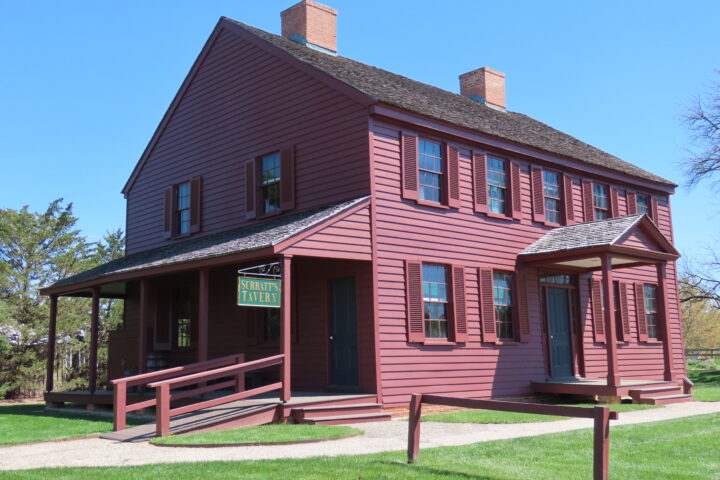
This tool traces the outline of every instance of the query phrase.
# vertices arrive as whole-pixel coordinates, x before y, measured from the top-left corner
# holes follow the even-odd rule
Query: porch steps
[[[683,388],[676,384],[669,384],[669,385],[657,387],[639,388],[630,390],[629,394],[635,403],[653,405],[662,405],[678,403],[692,401],[692,394],[683,394]]]
[[[387,413],[383,412],[381,404],[375,403],[355,403],[357,404],[335,405],[330,405],[311,407],[292,408],[291,415],[296,423],[312,424],[334,424],[357,423],[381,421],[391,420],[391,415]]]

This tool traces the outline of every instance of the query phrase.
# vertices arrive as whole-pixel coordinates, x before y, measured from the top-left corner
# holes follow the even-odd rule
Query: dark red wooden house
[[[221,17],[123,189],[127,202],[127,256],[44,288],[52,303],[51,332],[62,296],[91,296],[94,300],[93,326],[97,324],[97,299],[107,297],[125,299],[124,326],[110,335],[109,370],[112,380],[156,371],[151,375],[114,383],[117,399],[142,384],[162,402],[190,396],[175,388],[197,383],[196,393],[233,387],[229,401],[264,392],[290,402],[310,392],[337,395],[336,402],[403,406],[413,391],[483,398],[558,391],[656,403],[688,400],[678,299],[670,199],[676,185],[524,115],[506,110],[503,74],[485,67],[460,76],[460,95],[336,55],[335,10],[308,0],[282,12],[282,37]],[[279,309],[238,305],[238,279],[273,273],[280,275]],[[58,403],[79,398],[52,389],[52,338],[46,401]],[[112,401],[97,388],[93,369],[86,403]]]

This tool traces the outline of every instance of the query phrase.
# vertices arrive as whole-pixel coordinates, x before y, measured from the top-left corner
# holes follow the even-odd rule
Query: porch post
[[[140,308],[138,326],[138,374],[145,373],[145,366],[147,353],[146,328],[149,317],[149,298],[150,294],[149,289],[149,280],[143,277],[140,281]]]
[[[56,337],[57,309],[57,305],[58,299],[57,295],[52,295],[50,298],[50,306],[49,329],[48,335],[47,358],[46,389],[47,392],[51,392],[54,387],[54,365],[55,359]]]
[[[614,314],[614,294],[611,255],[605,254],[601,256],[602,269],[603,305],[603,310],[606,338],[607,360],[607,367],[608,373],[607,378],[608,386],[616,386],[620,385],[621,380],[618,373],[617,350],[616,340],[617,336]]]
[[[99,320],[99,311],[100,287],[93,287],[92,292],[91,334],[90,359],[89,385],[89,389],[92,394],[97,390],[97,358],[98,342]]]
[[[292,303],[291,272],[291,260],[292,256],[283,256],[282,281],[281,320],[281,330],[280,341],[283,355],[282,372],[281,376],[282,384],[281,400],[285,402],[289,401],[291,397],[291,317],[292,311],[291,307]]]
[[[198,306],[198,357],[197,361],[205,361],[208,357],[208,332],[209,300],[209,268],[201,268],[199,271],[199,283]]]
[[[669,382],[676,379],[673,370],[673,355],[672,334],[670,319],[668,314],[667,301],[667,262],[664,261],[656,265],[658,286],[657,296],[658,294],[657,303],[658,316],[661,321],[664,361],[664,379]]]

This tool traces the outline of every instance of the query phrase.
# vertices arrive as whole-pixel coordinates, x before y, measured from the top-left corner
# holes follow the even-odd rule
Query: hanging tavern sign
[[[271,263],[238,270],[238,305],[243,306],[251,306],[275,308],[281,308],[281,275],[279,263]]]

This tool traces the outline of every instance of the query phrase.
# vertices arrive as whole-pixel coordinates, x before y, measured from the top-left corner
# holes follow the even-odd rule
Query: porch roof
[[[117,275],[138,272],[172,265],[181,264],[246,252],[259,250],[277,245],[340,214],[366,202],[370,197],[364,196],[358,198],[311,210],[277,217],[264,221],[219,233],[207,235],[128,255],[63,279],[39,291],[43,295],[60,294],[71,290],[73,286],[86,286],[87,282],[103,279],[109,282],[117,280]]]

